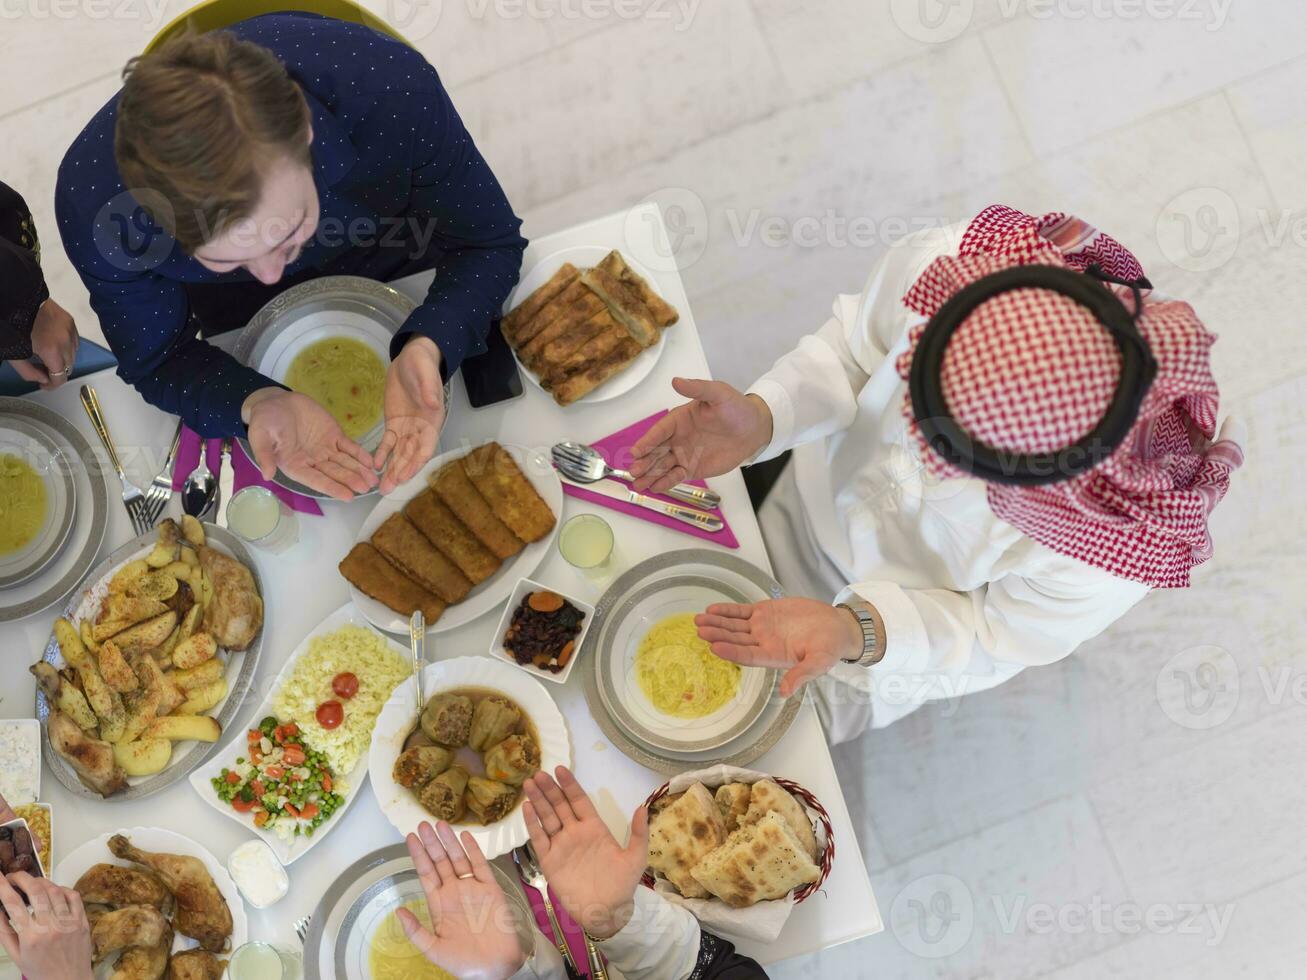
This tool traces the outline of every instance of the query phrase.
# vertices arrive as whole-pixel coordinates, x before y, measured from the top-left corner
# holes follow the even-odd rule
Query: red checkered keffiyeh
[[[1158,372],[1126,440],[1100,465],[1064,482],[1035,486],[988,484],[988,503],[995,514],[1045,546],[1122,577],[1157,587],[1186,587],[1192,568],[1212,555],[1207,517],[1228,489],[1230,473],[1242,463],[1242,451],[1234,438],[1216,437],[1218,389],[1209,365],[1209,349],[1214,340],[1186,302],[1146,300],[1137,324],[1158,363]],[[1096,426],[1112,400],[1123,360],[1110,334],[1077,302],[1049,290],[1021,289],[1000,294],[980,305],[953,334],[941,362],[941,390],[955,421],[980,444],[1015,453],[1049,452],[1074,444]],[[1144,276],[1138,261],[1119,243],[1076,218],[1058,212],[1037,218],[1003,206],[990,206],[969,225],[956,256],[936,258],[909,290],[903,303],[929,318],[961,287],[1012,265],[1045,264],[1082,271],[1095,264],[1110,277],[1131,281]],[[919,442],[926,468],[938,477],[961,474],[926,444],[915,424],[910,397],[905,395],[904,411]],[[923,324],[911,332],[909,347],[896,364],[906,380]],[[1114,287],[1132,309],[1129,289]]]

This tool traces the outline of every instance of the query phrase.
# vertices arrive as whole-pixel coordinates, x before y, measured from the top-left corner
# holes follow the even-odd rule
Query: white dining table
[[[560,440],[594,441],[680,401],[670,384],[674,376],[710,377],[690,307],[657,206],[647,205],[534,240],[524,257],[523,274],[555,252],[576,246],[618,247],[653,274],[658,291],[681,312],[681,321],[666,332],[659,363],[639,386],[618,398],[562,408],[527,380],[523,397],[480,410],[471,409],[459,377],[455,377],[442,449],[495,439],[523,446],[547,447]],[[751,767],[796,780],[814,793],[830,813],[837,848],[833,868],[821,891],[797,907],[777,940],[769,944],[738,941],[740,950],[766,964],[810,953],[881,931],[882,921],[824,735],[813,706],[806,702],[780,742]],[[264,646],[255,684],[238,718],[242,726],[257,722],[251,713],[295,646],[318,623],[349,600],[349,589],[336,569],[377,498],[323,503],[324,517],[298,516],[299,541],[280,554],[255,551],[265,590]],[[55,861],[88,839],[119,828],[160,825],[194,837],[222,860],[250,834],[211,809],[184,778],[149,799],[125,802],[88,800],[66,791],[45,766],[40,798],[53,806]],[[310,854],[290,867],[290,894],[269,910],[248,909],[251,937],[297,947],[294,922],[309,913],[338,874],[362,855],[403,840],[380,811],[370,785]],[[608,741],[588,709],[579,670],[563,685],[546,685],[568,723],[573,744],[575,772],[620,840],[624,839],[632,811],[667,778],[629,759]],[[158,470],[177,420],[150,406],[113,374],[103,373],[87,379],[95,388],[131,479],[145,486]],[[57,613],[55,608],[0,627],[6,674],[0,697],[0,718],[33,717],[35,683],[25,667],[41,657]],[[716,545],[567,497],[562,519],[584,512],[600,513],[615,529],[617,562],[624,568],[667,550]],[[740,474],[734,473],[710,481],[723,497],[723,511],[741,544],[736,554],[766,570],[771,565]],[[462,627],[428,637],[427,660],[488,653],[499,618],[500,609]],[[593,603],[601,588],[569,566],[554,548],[532,578]],[[81,381],[30,397],[69,419],[100,450],[77,397]],[[111,472],[110,515],[101,556],[134,537]],[[430,273],[392,284],[417,300],[424,298]],[[220,345],[230,347],[236,338],[226,335]],[[181,513],[175,496],[169,513]]]

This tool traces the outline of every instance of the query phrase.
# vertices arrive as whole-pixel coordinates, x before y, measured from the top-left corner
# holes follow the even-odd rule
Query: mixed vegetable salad
[[[237,758],[234,768],[225,768],[211,782],[218,797],[238,812],[252,814],[255,827],[274,829],[283,839],[301,835],[309,836],[344,804],[343,789],[332,773],[323,754],[306,745],[297,725],[293,723],[282,724],[270,715],[247,733],[248,757]]]

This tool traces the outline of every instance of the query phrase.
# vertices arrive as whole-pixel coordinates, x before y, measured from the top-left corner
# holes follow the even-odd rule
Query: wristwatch
[[[884,657],[884,651],[880,647],[880,639],[877,627],[877,620],[870,607],[867,603],[856,600],[848,603],[839,603],[838,607],[846,610],[856,618],[862,631],[863,645],[861,653],[857,658],[842,660],[843,663],[858,666],[869,667],[879,662]]]

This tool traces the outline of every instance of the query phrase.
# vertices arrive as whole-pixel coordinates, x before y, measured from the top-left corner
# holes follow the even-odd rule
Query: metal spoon
[[[199,462],[186,479],[182,491],[182,508],[184,513],[201,520],[213,507],[216,502],[218,487],[217,478],[207,466],[207,445],[202,443],[200,449]]]
[[[418,710],[420,714],[424,707],[424,696],[422,675],[425,656],[425,643],[426,627],[424,615],[421,610],[414,610],[410,620],[410,639],[418,700]]]

